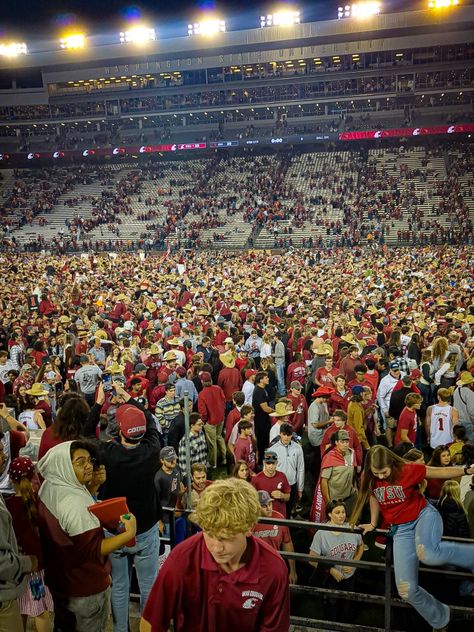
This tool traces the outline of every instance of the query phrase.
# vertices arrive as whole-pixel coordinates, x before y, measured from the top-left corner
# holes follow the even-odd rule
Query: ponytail
[[[27,476],[22,476],[20,480],[17,484],[21,498],[25,506],[29,523],[34,530],[38,531],[38,518],[35,493],[31,482]]]

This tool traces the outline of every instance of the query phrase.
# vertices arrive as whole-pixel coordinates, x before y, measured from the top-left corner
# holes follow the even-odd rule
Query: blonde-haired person
[[[382,445],[371,446],[367,453],[359,496],[350,521],[356,525],[366,503],[370,503],[370,523],[360,525],[364,534],[376,529],[381,515],[385,524],[391,525],[394,531],[393,548],[395,579],[400,597],[411,604],[432,627],[434,631],[445,632],[450,619],[449,606],[440,602],[418,585],[418,574],[419,560],[430,566],[455,565],[474,573],[474,545],[442,541],[443,523],[440,514],[420,493],[420,484],[427,478],[450,479],[474,473],[474,466],[464,467],[432,467],[419,463],[405,461]]]
[[[256,630],[278,632],[289,632],[289,618],[288,569],[277,551],[272,550],[250,533],[260,515],[260,505],[257,492],[250,484],[237,478],[216,481],[203,492],[191,520],[200,526],[202,531],[174,548],[162,567],[149,596],[140,625],[140,632],[168,632],[173,621],[174,632],[222,632],[252,632]]]
[[[461,500],[461,488],[459,483],[454,480],[446,480],[442,487],[439,500],[437,504],[437,508],[443,520],[443,535],[447,537],[470,538],[468,520],[466,511]]]

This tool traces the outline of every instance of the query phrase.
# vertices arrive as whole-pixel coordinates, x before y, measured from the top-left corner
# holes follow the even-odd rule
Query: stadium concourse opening
[[[311,629],[368,632],[471,632],[474,619],[474,148],[471,137],[474,130],[474,6],[450,0],[433,1],[396,14],[377,1],[334,7],[334,19],[312,22],[304,6],[266,7],[245,30],[223,14],[185,15],[183,28],[150,18],[124,21],[115,34],[71,24],[61,33],[41,38],[6,30],[0,39],[0,615],[0,632],[305,632]]]

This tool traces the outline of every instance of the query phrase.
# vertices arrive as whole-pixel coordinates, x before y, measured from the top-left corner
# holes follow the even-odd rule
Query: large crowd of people
[[[474,488],[474,354],[473,251],[469,246],[431,246],[374,250],[357,246],[327,251],[299,250],[276,255],[263,252],[178,251],[155,256],[131,253],[2,257],[4,283],[0,289],[0,614],[0,630],[22,632],[29,616],[40,632],[56,631],[105,631],[111,605],[114,632],[127,632],[131,566],[136,569],[143,632],[173,629],[219,630],[224,616],[248,629],[288,630],[288,583],[308,582],[331,589],[357,590],[360,572],[343,562],[361,560],[371,530],[391,528],[397,591],[434,630],[445,630],[450,620],[449,607],[418,584],[418,564],[474,570]],[[259,516],[294,519],[302,516],[330,526],[302,546],[294,544],[291,528],[256,523]],[[260,540],[279,551],[307,553],[311,563],[281,562]],[[172,532],[179,543],[160,568],[160,539]],[[467,578],[458,584],[459,595],[473,596],[474,583]],[[465,538],[464,544],[441,540],[444,535]],[[349,524],[361,527],[352,533],[337,530]],[[196,603],[210,606],[196,614]]]
[[[16,249],[23,244],[17,240],[19,230],[48,224],[58,205],[74,208],[90,206],[90,214],[73,213],[48,244],[41,231],[23,247],[31,251],[51,250],[58,253],[114,250],[124,250],[208,247],[234,233],[229,227],[236,215],[242,218],[242,226],[251,225],[253,234],[243,233],[241,246],[252,246],[261,229],[272,236],[274,248],[304,245],[319,248],[331,248],[368,242],[380,244],[396,240],[400,245],[472,244],[472,203],[474,154],[469,146],[454,143],[440,148],[397,147],[384,149],[382,162],[378,154],[364,150],[357,151],[267,155],[249,157],[217,155],[205,160],[151,163],[124,169],[118,177],[107,167],[93,165],[35,170],[14,170],[13,180],[0,205],[0,225],[4,235],[3,247]],[[92,184],[100,185],[100,194],[80,193],[80,186]],[[127,235],[127,223],[130,218],[140,223],[139,232]],[[310,233],[295,240],[293,232],[303,227]],[[440,172],[432,166],[435,160],[445,164]],[[104,239],[104,228],[113,234],[113,240]]]

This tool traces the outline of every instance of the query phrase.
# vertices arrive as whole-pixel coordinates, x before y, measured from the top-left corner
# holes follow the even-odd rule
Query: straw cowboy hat
[[[108,373],[115,374],[123,374],[124,372],[125,367],[124,366],[117,363],[118,362],[114,362],[107,368],[106,372]]]
[[[333,356],[334,351],[331,345],[323,343],[318,346],[315,351],[316,355],[320,356],[324,356],[327,355],[331,357]]]
[[[227,368],[234,368],[235,366],[236,354],[232,351],[228,351],[219,355],[219,358],[223,365]]]
[[[149,351],[149,355],[158,355],[162,353],[163,352],[163,348],[159,345],[155,343],[153,343],[150,347]]]
[[[269,416],[274,417],[284,417],[289,415],[295,412],[294,410],[288,410],[285,402],[278,402],[275,407],[275,411],[269,414]]]
[[[473,383],[474,383],[474,376],[468,371],[462,371],[459,376],[459,380],[456,383],[457,386],[467,386]]]
[[[49,391],[45,390],[42,385],[42,384],[38,383],[34,383],[30,389],[26,391],[26,394],[30,395],[34,397],[41,397],[49,394]]]

